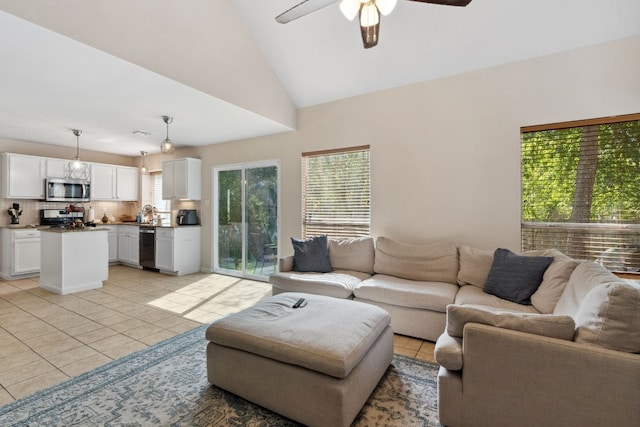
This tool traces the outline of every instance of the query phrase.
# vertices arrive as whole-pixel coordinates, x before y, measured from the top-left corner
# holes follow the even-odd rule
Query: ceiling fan
[[[342,0],[340,4],[340,9],[347,19],[353,20],[359,12],[359,18],[362,37],[364,48],[370,48],[377,45],[379,36],[380,13],[386,16],[393,10],[398,0]],[[277,22],[284,24],[316,11],[336,2],[340,0],[304,0],[276,17]],[[469,4],[472,0],[409,0],[418,2],[463,7]]]

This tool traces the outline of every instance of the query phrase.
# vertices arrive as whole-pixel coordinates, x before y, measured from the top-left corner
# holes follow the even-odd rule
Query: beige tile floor
[[[214,274],[196,274],[178,277],[122,266],[111,266],[108,278],[101,289],[60,296],[39,288],[37,278],[0,282],[0,406],[21,398],[141,349],[252,305],[263,297],[270,295],[270,284]],[[394,352],[408,356],[433,361],[433,343],[396,334],[394,342]]]

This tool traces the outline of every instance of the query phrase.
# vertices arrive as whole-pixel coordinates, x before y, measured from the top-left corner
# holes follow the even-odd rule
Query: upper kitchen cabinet
[[[138,199],[138,181],[139,173],[138,168],[93,163],[91,166],[91,200],[118,201],[134,201]]]
[[[8,153],[2,153],[2,198],[32,199],[44,199],[44,195],[45,165],[45,158],[40,157]]]
[[[201,160],[193,158],[184,158],[162,162],[162,198],[165,200],[201,200]]]
[[[124,201],[134,201],[138,200],[139,174],[139,169],[135,167],[116,167],[116,199]]]
[[[46,178],[59,178],[61,179],[66,178],[66,166],[69,162],[69,160],[58,159],[50,158],[45,158],[46,168]]]
[[[116,200],[116,169],[114,165],[100,164],[95,164],[91,164],[91,200]]]

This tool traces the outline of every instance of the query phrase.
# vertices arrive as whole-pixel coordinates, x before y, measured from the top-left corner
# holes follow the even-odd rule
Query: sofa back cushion
[[[460,245],[459,250],[459,269],[457,279],[458,285],[472,285],[483,289],[492,265],[494,252],[493,250],[486,250],[472,247],[465,245]]]
[[[356,271],[371,274],[374,272],[374,261],[375,251],[373,238],[369,237],[361,237],[357,238],[343,240],[329,239],[329,257],[331,266],[333,270],[337,270]]]
[[[553,310],[553,314],[575,316],[585,296],[594,288],[599,285],[604,283],[619,282],[620,279],[601,265],[594,262],[585,261],[578,264],[572,273],[559,300]]]
[[[574,319],[569,316],[558,316],[546,314],[513,312],[490,307],[475,305],[452,305],[447,306],[446,315],[446,333],[452,337],[463,337],[464,326],[468,323],[477,323],[539,335],[566,340],[573,340],[575,327]]]
[[[574,270],[580,262],[571,258],[559,251],[550,248],[549,250],[541,251],[540,255],[545,256],[553,256],[554,259],[545,272],[541,284],[531,297],[531,303],[540,313],[552,313],[564,290]],[[522,255],[529,255],[528,251]]]
[[[452,242],[439,243],[423,245],[417,245],[401,243],[382,236],[377,238],[375,254],[374,273],[389,275],[411,280],[442,282],[456,284],[458,268],[458,252],[456,244]]]
[[[588,343],[615,350],[636,353],[640,353],[640,285],[620,281],[597,285],[585,295],[575,316],[576,328],[575,341]]]

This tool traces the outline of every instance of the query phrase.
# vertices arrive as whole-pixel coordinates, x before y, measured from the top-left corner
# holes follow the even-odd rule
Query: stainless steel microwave
[[[45,197],[46,201],[73,202],[90,202],[90,182],[85,180],[71,179],[46,179]]]

